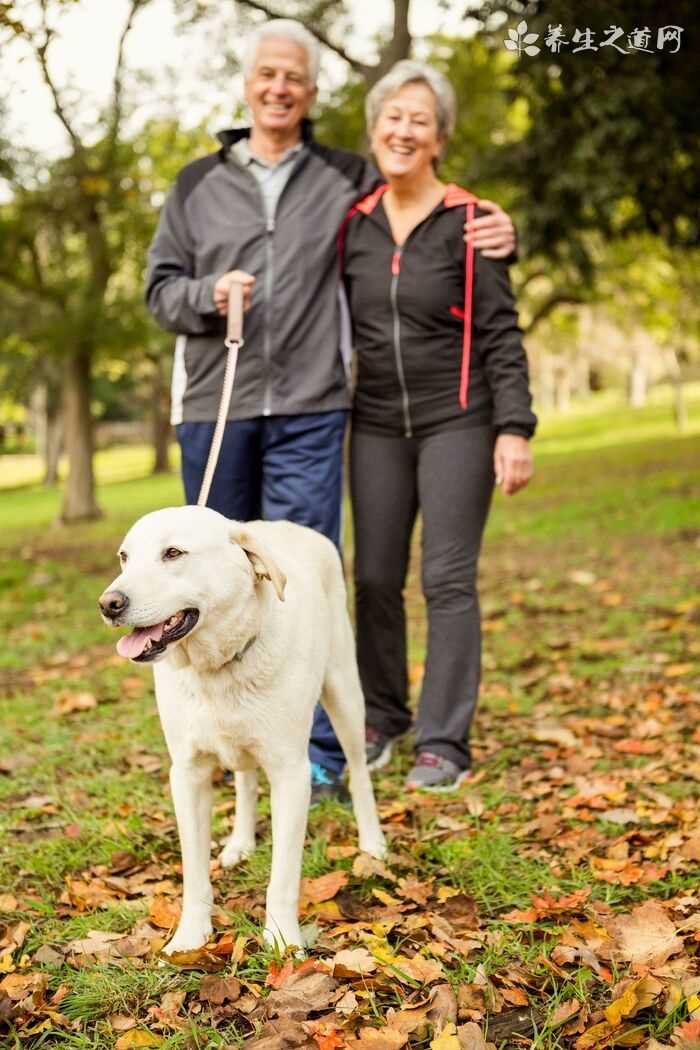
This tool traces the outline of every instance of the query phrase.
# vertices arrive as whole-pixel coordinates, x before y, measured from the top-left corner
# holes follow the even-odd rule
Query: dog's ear
[[[286,576],[276,564],[272,556],[265,546],[243,525],[235,524],[230,533],[230,539],[244,550],[250,561],[257,578],[270,580],[280,601],[284,601],[284,592],[286,584]]]

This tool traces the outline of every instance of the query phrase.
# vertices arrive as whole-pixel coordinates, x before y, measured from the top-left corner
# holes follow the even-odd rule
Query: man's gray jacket
[[[346,151],[325,147],[312,140],[309,122],[303,122],[304,143],[278,201],[274,221],[267,223],[261,189],[255,177],[231,155],[232,144],[250,133],[248,128],[219,134],[223,149],[183,167],[167,199],[149,253],[146,295],[147,307],[162,327],[178,335],[173,375],[172,422],[216,420],[225,364],[225,320],[216,313],[213,302],[214,283],[224,273],[238,268],[255,276],[251,308],[246,312],[244,327],[245,346],[240,351],[229,420],[271,415],[311,413],[349,408],[350,400],[346,369],[341,351],[341,300],[339,294],[337,235],[350,206],[377,183],[377,173],[364,158]]]

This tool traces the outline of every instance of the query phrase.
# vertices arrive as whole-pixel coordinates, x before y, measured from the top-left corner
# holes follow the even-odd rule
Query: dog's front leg
[[[220,861],[224,867],[233,866],[249,856],[255,850],[255,840],[257,797],[257,772],[253,769],[235,772],[235,787],[236,805],[233,832],[226,842],[220,856]]]
[[[205,944],[212,932],[211,913],[213,898],[209,874],[211,839],[212,776],[216,761],[208,756],[197,756],[183,761],[174,760],[170,773],[170,781],[181,847],[183,874],[183,895],[182,916],[174,936],[164,950],[167,954],[195,949]]]
[[[298,922],[298,906],[303,848],[310,796],[310,767],[305,755],[296,764],[286,763],[284,768],[266,770],[271,786],[272,830],[272,860],[270,881],[268,886],[264,937],[267,942],[283,948],[292,944],[302,947],[302,939]]]

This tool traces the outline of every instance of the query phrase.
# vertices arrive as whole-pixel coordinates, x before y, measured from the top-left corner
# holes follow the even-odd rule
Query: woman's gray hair
[[[368,132],[372,132],[377,124],[381,110],[386,100],[400,91],[407,83],[424,83],[435,95],[438,133],[442,137],[448,138],[454,129],[456,117],[456,95],[448,79],[428,64],[412,60],[401,60],[395,64],[389,72],[375,84],[366,97],[365,110]]]
[[[244,77],[249,78],[253,72],[260,44],[263,39],[272,38],[289,40],[299,45],[305,50],[307,57],[310,81],[315,84],[317,80],[320,66],[320,49],[317,39],[300,23],[291,19],[274,19],[261,24],[246,38],[242,66]]]

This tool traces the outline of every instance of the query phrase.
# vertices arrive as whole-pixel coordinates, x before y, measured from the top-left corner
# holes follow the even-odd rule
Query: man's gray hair
[[[366,98],[365,107],[366,120],[369,133],[373,131],[378,121],[381,110],[386,100],[399,92],[407,83],[424,83],[435,95],[438,134],[447,138],[454,129],[456,117],[456,95],[448,79],[429,64],[411,60],[401,60],[395,64],[389,72],[373,86]]]
[[[314,85],[317,81],[320,65],[320,49],[317,39],[300,23],[291,19],[274,19],[261,24],[246,38],[242,66],[245,79],[250,77],[254,69],[261,40],[271,38],[288,40],[297,44],[305,50],[307,57],[309,73],[309,78]]]

